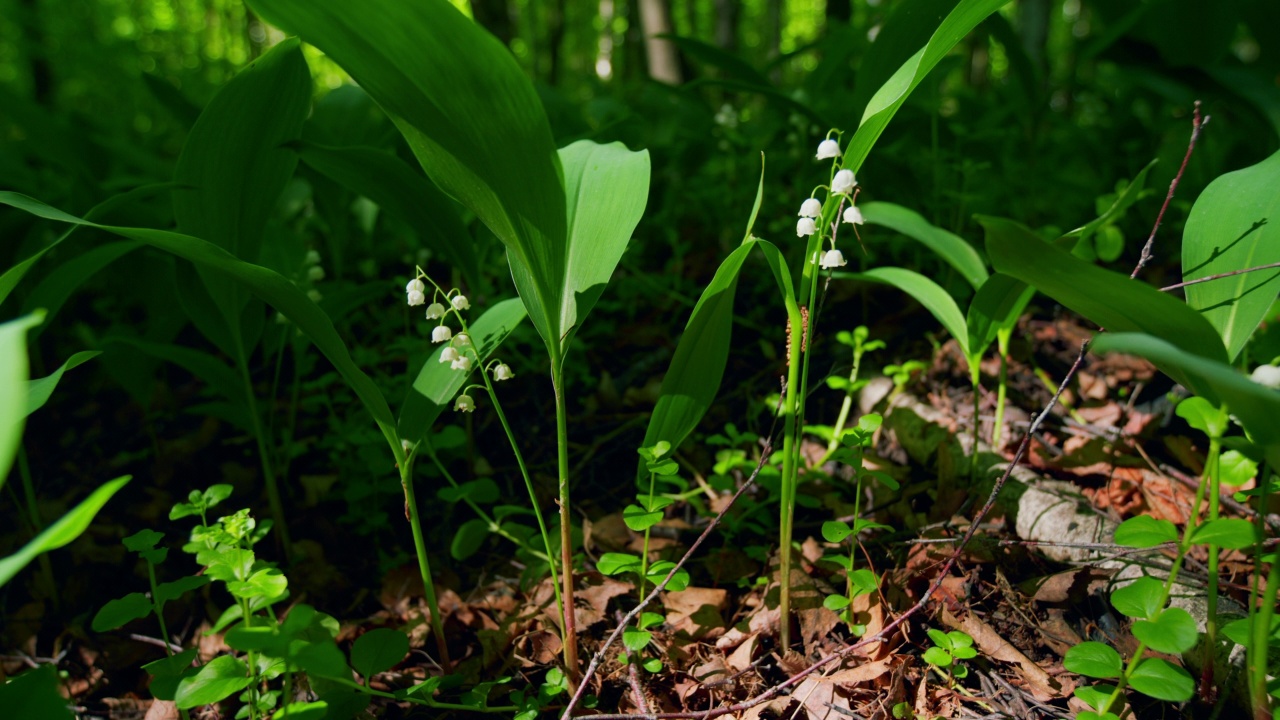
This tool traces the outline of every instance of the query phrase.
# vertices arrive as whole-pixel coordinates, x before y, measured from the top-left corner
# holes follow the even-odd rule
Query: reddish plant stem
[[[1162,222],[1165,213],[1175,193],[1177,187],[1184,173],[1200,133],[1209,120],[1210,116],[1201,117],[1200,108],[1202,103],[1198,100],[1194,102],[1193,121],[1193,128],[1190,140],[1180,168],[1171,183],[1165,199],[1158,214],[1150,234],[1142,250],[1139,260],[1130,277],[1134,279],[1153,257],[1152,249],[1157,232]]]

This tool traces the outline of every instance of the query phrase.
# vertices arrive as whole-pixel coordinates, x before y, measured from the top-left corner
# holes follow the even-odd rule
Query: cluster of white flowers
[[[324,280],[326,276],[324,268],[320,265],[321,261],[321,256],[319,252],[313,249],[307,251],[304,260],[304,264],[309,282],[314,283]],[[317,304],[321,301],[323,297],[319,291],[314,287],[310,287],[307,291],[307,297]]]
[[[796,228],[797,237],[808,237],[817,233],[822,213],[822,204],[817,198],[809,197],[802,203]],[[833,177],[830,188],[831,194],[849,196],[858,185],[854,172],[848,169],[839,169]],[[847,263],[841,251],[835,248],[833,239],[833,247],[827,251],[818,253],[815,259],[823,269],[828,269],[845,266]],[[815,160],[837,159],[842,155],[837,139],[826,138],[818,145]],[[850,199],[850,205],[843,211],[842,218],[843,222],[859,226],[864,223],[863,215]]]

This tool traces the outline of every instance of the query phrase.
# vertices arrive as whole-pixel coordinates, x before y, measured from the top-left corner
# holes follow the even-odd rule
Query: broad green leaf
[[[207,585],[211,580],[205,575],[183,577],[174,581],[157,584],[155,598],[157,604],[162,605],[168,601],[175,600],[190,591]]]
[[[912,296],[933,315],[958,342],[963,353],[968,357],[970,349],[968,333],[964,316],[953,298],[935,282],[920,274],[906,269],[893,267],[874,268],[864,273],[833,273],[833,278],[846,278],[888,284]]]
[[[1183,281],[1280,262],[1280,151],[1261,162],[1248,168],[1220,176],[1208,185],[1196,201],[1187,219],[1182,244]],[[1268,311],[1280,290],[1280,267],[1190,285],[1185,288],[1187,304],[1196,309],[1218,330],[1227,349],[1228,361],[1236,358]]]
[[[4,585],[28,564],[39,555],[65,546],[80,536],[88,527],[97,513],[114,494],[130,481],[132,476],[126,475],[111,481],[101,486],[82,502],[43,531],[14,554],[0,560],[0,586]]]
[[[884,226],[921,243],[930,249],[951,266],[976,290],[986,282],[988,275],[985,264],[977,250],[968,242],[955,234],[931,224],[921,215],[902,206],[886,202],[871,202],[859,206],[866,223]]]
[[[1142,332],[1161,338],[1192,354],[1219,362],[1225,361],[1226,357],[1218,332],[1194,310],[1182,302],[1145,284],[1081,260],[1053,244],[1044,242],[1024,227],[1009,220],[979,216],[979,220],[986,229],[986,243],[989,256],[997,271],[1019,279],[1111,332]],[[1181,383],[1184,379],[1177,368],[1166,368],[1153,359],[1156,365]]]
[[[1129,518],[1118,526],[1114,534],[1114,542],[1127,547],[1140,548],[1148,548],[1168,542],[1175,542],[1178,538],[1177,530],[1171,521],[1158,519],[1145,515]]]
[[[361,635],[354,643],[351,650],[351,664],[356,671],[366,678],[388,670],[401,662],[409,651],[409,638],[403,632],[388,628],[378,628]]]
[[[405,399],[400,412],[398,430],[400,437],[415,442],[423,438],[444,409],[452,407],[451,403],[458,392],[470,379],[472,371],[453,370],[449,363],[439,363],[441,345],[426,359]],[[473,367],[482,367],[507,337],[526,317],[526,310],[519,299],[512,298],[495,304],[469,326],[469,333],[480,360]]]
[[[367,0],[358,4],[336,0],[252,0],[249,4],[270,22],[309,41],[345,69],[392,118],[435,185],[473,211],[507,247],[516,283],[533,321],[550,348],[560,341],[560,292],[564,288],[568,244],[563,174],[548,122],[534,86],[506,47],[444,0],[425,0],[408,4],[397,0]]]
[[[478,283],[481,271],[472,239],[458,215],[453,202],[428,179],[391,153],[369,147],[331,147],[303,141],[293,146],[304,163],[347,189],[372,201],[384,211],[412,228],[424,245],[440,257],[456,264],[470,283]]]
[[[1221,630],[1222,634],[1238,644],[1247,646],[1252,642],[1253,626],[1253,618],[1247,617],[1238,619],[1223,625]],[[1272,616],[1269,624],[1270,632],[1267,638],[1269,644],[1273,646],[1280,645],[1280,616]]]
[[[611,576],[622,572],[634,570],[638,572],[640,564],[640,558],[634,555],[622,553],[604,553],[597,562],[597,570],[603,574]]]
[[[926,663],[940,667],[949,667],[953,661],[953,657],[944,649],[940,647],[929,647],[922,656]]]
[[[197,655],[199,648],[193,647],[178,654],[153,661],[142,666],[152,677],[148,689],[156,700],[173,700],[178,684],[184,677],[193,676],[198,672],[198,668],[193,668],[191,664]]]
[[[342,653],[333,640],[328,639],[303,644],[294,654],[291,659],[310,675],[348,680],[351,672]]]
[[[665,622],[665,618],[661,613],[647,612],[642,612],[638,620],[637,624],[640,629],[645,629],[659,625]]]
[[[272,270],[239,260],[217,246],[203,240],[173,232],[152,229],[99,225],[65,213],[26,196],[15,193],[0,192],[0,202],[49,220],[94,227],[144,242],[234,279],[287,317],[314,342],[360,399],[382,429],[389,442],[400,445],[392,430],[393,422],[390,410],[373,381],[355,365],[327,315],[290,281]]]
[[[92,247],[62,263],[46,275],[23,300],[23,306],[28,312],[38,308],[47,311],[45,322],[49,324],[77,288],[106,267],[142,245],[132,241],[119,241]],[[45,329],[46,325],[36,329],[36,336]]]
[[[1135,690],[1154,698],[1171,702],[1182,702],[1191,698],[1194,693],[1195,685],[1194,680],[1186,670],[1162,659],[1149,657],[1141,660],[1129,679],[1129,683]]]
[[[1072,672],[1096,678],[1110,678],[1119,677],[1122,671],[1122,661],[1120,655],[1112,648],[1099,642],[1087,641],[1070,648],[1064,657],[1063,664],[1066,669]]]
[[[638,652],[646,647],[652,638],[652,633],[646,631],[628,627],[623,631],[623,642],[625,647],[632,652]]]
[[[1194,428],[1203,432],[1211,438],[1221,438],[1225,433],[1229,424],[1228,412],[1215,406],[1202,397],[1190,397],[1180,401],[1175,409],[1176,414],[1185,420]]]
[[[837,543],[841,542],[852,533],[852,529],[845,523],[840,521],[827,521],[822,524],[821,531],[824,539],[829,542]]]
[[[1108,333],[1095,340],[1093,349],[1095,353],[1122,352],[1147,358],[1163,370],[1167,368],[1175,370],[1185,379],[1184,385],[1190,390],[1214,403],[1225,403],[1249,433],[1253,441],[1264,447],[1272,464],[1280,463],[1280,426],[1274,419],[1280,416],[1280,392],[1255,383],[1225,363],[1209,360],[1154,337],[1133,333]]]
[[[1144,189],[1147,176],[1152,168],[1156,165],[1157,160],[1152,160],[1138,173],[1119,195],[1110,207],[1101,215],[1088,223],[1067,233],[1063,237],[1077,237],[1086,239],[1100,228],[1113,222],[1123,215],[1126,210],[1141,198]]]
[[[1257,476],[1258,463],[1236,450],[1229,450],[1221,454],[1219,461],[1220,480],[1222,485],[1237,487],[1243,485]]]
[[[926,45],[908,59],[880,88],[869,101],[857,131],[845,150],[843,167],[857,172],[881,134],[908,96],[955,45],[988,16],[1006,4],[1009,0],[961,0],[940,24]]]
[[[59,692],[60,681],[55,664],[46,664],[34,669],[20,674],[5,683],[0,683],[0,704],[7,717],[25,720],[73,720],[77,716],[72,713],[68,703]]]
[[[1034,288],[1010,276],[997,273],[988,277],[971,300],[966,319],[968,346],[973,355],[984,354],[1002,330],[1007,332],[1015,327],[1018,319],[1035,293]]]
[[[623,512],[623,516],[624,522],[628,528],[635,532],[643,532],[652,527],[662,520],[664,513],[661,511],[649,511],[644,508],[637,505],[628,505]]]
[[[329,708],[328,703],[322,701],[314,702],[293,702],[283,707],[280,711],[273,715],[273,719],[288,720],[324,720],[329,717]]]
[[[215,658],[204,666],[193,676],[185,678],[179,682],[175,693],[174,702],[179,709],[189,709],[218,702],[246,688],[252,681],[246,664],[230,655],[223,655]]]
[[[1073,695],[1085,703],[1090,707],[1100,712],[1109,701],[1111,694],[1115,691],[1115,686],[1104,684],[1089,686],[1081,686],[1075,689]]]
[[[1239,518],[1220,518],[1208,521],[1196,527],[1191,536],[1191,543],[1197,545],[1212,545],[1229,549],[1242,549],[1250,547],[1255,544],[1255,527],[1250,521]]]
[[[155,343],[127,337],[108,338],[107,342],[127,345],[151,356],[177,365],[203,381],[208,388],[225,397],[229,404],[229,412],[223,416],[244,431],[251,431],[253,426],[251,412],[246,398],[243,381],[238,373],[217,356],[203,351],[175,344]]]
[[[154,606],[151,600],[144,594],[135,592],[120,598],[109,601],[95,614],[91,626],[95,632],[104,632],[116,629],[134,620],[146,617],[153,611]]]
[[[1134,636],[1153,650],[1178,656],[1194,647],[1199,637],[1199,632],[1195,621],[1187,611],[1181,608],[1172,607],[1164,610],[1149,620],[1138,620],[1131,626]]]
[[[30,394],[28,390],[28,364],[26,332],[42,320],[43,315],[38,313],[0,324],[0,487],[4,484],[17,452],[26,418],[29,413]]]
[[[578,141],[558,151],[563,170],[568,230],[568,252],[563,273],[564,287],[560,294],[559,327],[560,353],[566,353],[574,333],[583,322],[612,276],[645,209],[649,193],[650,165],[648,151],[630,152],[621,142],[603,145],[588,141]]]
[[[1151,577],[1142,577],[1129,584],[1119,588],[1111,593],[1111,604],[1120,612],[1129,617],[1144,619],[1155,617],[1163,608],[1164,594],[1163,583]]]
[[[29,414],[43,407],[66,372],[101,354],[101,351],[83,351],[72,356],[50,375],[46,377],[29,381],[28,386],[29,393],[27,404],[27,413]]]
[[[255,264],[259,259],[264,230],[280,195],[296,166],[297,156],[283,145],[297,139],[311,103],[311,77],[299,43],[288,39],[245,67],[211,99],[188,135],[175,169],[173,203],[178,232],[214,243],[237,258]],[[196,267],[234,336],[238,336],[241,309],[247,296],[234,279],[205,266]]]
[[[849,606],[851,602],[847,597],[840,595],[829,595],[824,599],[823,604],[825,608],[834,612],[838,612]]]
[[[488,522],[477,517],[462,524],[455,533],[450,548],[451,555],[456,560],[464,560],[475,554],[490,534],[490,528]]]

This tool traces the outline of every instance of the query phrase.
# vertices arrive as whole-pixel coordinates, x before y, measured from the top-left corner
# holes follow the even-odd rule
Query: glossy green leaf
[[[51,374],[46,377],[29,381],[28,386],[29,393],[27,404],[27,413],[29,414],[41,408],[47,401],[66,372],[101,354],[101,351],[85,351],[73,355]]]
[[[311,43],[344,68],[393,119],[435,185],[473,211],[507,247],[516,284],[535,324],[550,347],[562,339],[558,324],[568,251],[564,176],[543,108],[531,82],[506,47],[444,0],[426,0],[409,4],[394,0],[370,0],[356,4],[335,0],[251,0],[250,5],[269,21]]]
[[[881,86],[868,103],[857,131],[845,151],[843,167],[857,172],[877,140],[909,95],[953,47],[988,16],[1006,4],[1009,0],[961,0],[940,24],[926,45],[913,55]]]
[[[1255,383],[1224,363],[1212,361],[1151,336],[1133,333],[1108,333],[1095,340],[1093,349],[1095,353],[1122,352],[1147,358],[1163,370],[1172,369],[1185,379],[1188,389],[1214,403],[1226,403],[1232,415],[1239,419],[1254,441],[1265,448],[1272,463],[1280,462],[1280,423],[1275,423],[1275,418],[1280,416],[1280,392]]]
[[[1044,242],[1024,227],[1009,220],[979,216],[979,220],[986,229],[986,242],[989,256],[997,271],[1019,279],[1111,332],[1140,332],[1162,338],[1187,352],[1215,361],[1225,361],[1225,351],[1216,330],[1194,310],[1182,302],[1145,284],[1081,260],[1051,243]],[[1178,368],[1160,368],[1180,382],[1184,380]]]
[[[640,558],[636,555],[621,553],[604,553],[597,562],[597,570],[603,574],[610,576],[633,570],[638,572],[640,565]]]
[[[1072,237],[1087,238],[1101,228],[1114,222],[1122,216],[1128,208],[1141,198],[1147,177],[1151,169],[1157,164],[1157,160],[1152,160],[1130,181],[1109,208],[1098,217],[1086,224],[1067,233],[1063,237]]]
[[[291,658],[310,675],[328,678],[334,678],[349,680],[351,671],[341,651],[331,639],[326,639],[307,643],[297,650]]]
[[[560,150],[559,155],[563,169],[568,229],[568,251],[560,300],[558,329],[561,355],[565,353],[575,331],[583,322],[612,276],[646,207],[650,180],[650,164],[648,151],[632,152],[619,142],[603,145],[588,141],[578,141]]]
[[[969,350],[975,355],[984,354],[1001,331],[1008,332],[1016,326],[1017,321],[1036,292],[1033,288],[1010,276],[998,273],[987,278],[971,301],[966,317],[966,322]]]
[[[849,606],[851,602],[847,597],[840,595],[828,595],[823,602],[823,607],[834,612],[838,612]]]
[[[1224,409],[1215,406],[1202,397],[1190,397],[1179,402],[1175,409],[1176,414],[1188,422],[1191,427],[1201,431],[1211,438],[1222,438],[1229,426],[1229,415]]]
[[[852,529],[845,523],[840,521],[825,521],[821,527],[821,531],[824,539],[829,542],[837,543],[841,542],[852,533]]]
[[[869,281],[891,285],[910,295],[929,311],[957,341],[966,357],[969,355],[969,338],[965,318],[955,301],[943,288],[930,279],[914,271],[893,267],[874,268],[864,273],[833,273],[833,277]]]
[[[652,638],[652,633],[646,631],[628,627],[623,631],[623,642],[625,647],[632,652],[638,652],[646,647]]]
[[[884,226],[923,244],[950,265],[977,290],[987,281],[988,275],[983,258],[972,245],[961,237],[930,223],[918,213],[896,204],[885,202],[871,202],[859,206],[866,223]]]
[[[280,709],[280,711],[273,715],[273,720],[326,720],[329,716],[329,706],[327,702],[321,701],[314,702],[292,702]]]
[[[1191,536],[1191,543],[1197,545],[1212,545],[1223,548],[1232,549],[1243,549],[1255,545],[1255,527],[1250,521],[1239,518],[1220,518],[1208,521],[1196,527]]]
[[[949,666],[953,663],[953,658],[945,649],[938,647],[929,647],[921,657],[929,664],[944,668]]]
[[[1183,281],[1280,262],[1280,186],[1280,151],[1259,164],[1218,177],[1201,193],[1187,219],[1182,243]],[[1267,313],[1280,290],[1280,267],[1195,284],[1185,288],[1187,304],[1196,309],[1220,332],[1230,361],[1236,358]]]
[[[398,445],[400,440],[393,436],[391,411],[373,381],[355,365],[327,315],[290,281],[272,270],[239,260],[213,244],[190,236],[159,230],[99,225],[65,213],[26,196],[14,193],[0,192],[0,204],[10,205],[45,219],[94,227],[141,241],[179,256],[207,269],[219,272],[246,286],[250,291],[285,315],[317,345],[360,399],[391,442]]]
[[[108,602],[95,614],[91,626],[95,632],[104,632],[116,629],[134,620],[149,616],[154,608],[152,600],[142,593],[135,592]]]
[[[1151,577],[1142,577],[1129,584],[1114,590],[1111,595],[1111,604],[1120,612],[1129,617],[1144,619],[1155,617],[1161,610],[1165,599],[1163,583]]]
[[[193,647],[174,655],[153,661],[142,666],[152,677],[148,689],[154,698],[158,700],[173,700],[179,682],[185,677],[194,676],[198,669],[191,666],[197,655],[199,648]]]
[[[67,700],[63,698],[59,691],[60,681],[55,664],[45,664],[16,676],[5,683],[0,683],[0,704],[7,717],[25,720],[73,720],[77,716],[72,713]]]
[[[485,520],[474,518],[459,526],[453,538],[450,549],[452,557],[456,560],[464,560],[477,552],[488,537],[490,532],[489,524]]]
[[[439,490],[437,496],[441,499],[451,503],[467,498],[478,504],[485,505],[495,502],[501,497],[501,492],[496,483],[490,478],[481,478],[460,484],[456,487],[446,487]]]
[[[1234,487],[1242,486],[1249,481],[1256,478],[1258,470],[1258,463],[1236,450],[1228,450],[1220,455],[1219,464],[1220,481],[1222,485]]]
[[[1115,685],[1102,684],[1090,686],[1082,686],[1078,687],[1074,690],[1073,695],[1095,710],[1101,711],[1109,701],[1111,695],[1115,689]]]
[[[370,147],[331,147],[303,141],[293,145],[294,149],[305,164],[351,191],[372,201],[384,211],[412,228],[424,245],[440,257],[457,265],[467,280],[474,284],[480,278],[480,270],[473,240],[459,217],[454,203],[432,182],[393,154]]]
[[[1162,519],[1157,519],[1146,515],[1142,515],[1125,520],[1116,530],[1114,536],[1114,542],[1127,547],[1140,548],[1149,548],[1163,543],[1176,541],[1178,537],[1177,531],[1172,522]]]
[[[297,156],[283,145],[297,139],[310,106],[311,77],[298,41],[287,39],[244,68],[212,98],[189,133],[175,168],[173,201],[177,232],[204,239],[246,262],[258,263],[265,229],[277,202],[297,163]],[[239,338],[241,311],[247,296],[241,284],[212,268],[200,265],[196,267],[232,336]]]
[[[415,442],[423,438],[434,422],[446,408],[451,408],[454,397],[469,380],[476,367],[482,367],[511,333],[527,316],[525,308],[519,299],[512,298],[495,304],[469,326],[469,333],[480,360],[468,371],[452,370],[450,363],[440,363],[439,358],[444,346],[438,347],[425,361],[406,396],[400,412],[398,431],[400,437]]]
[[[1181,608],[1171,607],[1164,610],[1149,620],[1138,620],[1131,626],[1134,636],[1153,650],[1163,653],[1178,655],[1189,650],[1195,646],[1199,636],[1199,632],[1195,621],[1187,611]]]
[[[203,575],[184,577],[174,581],[157,584],[155,597],[156,603],[162,605],[168,601],[175,600],[190,591],[205,586],[212,580],[208,577]]]
[[[1072,672],[1096,678],[1110,678],[1119,677],[1122,671],[1122,661],[1120,655],[1110,646],[1098,642],[1086,641],[1070,648],[1063,659],[1063,664],[1066,669]]]
[[[1222,634],[1237,644],[1247,646],[1252,642],[1253,626],[1254,618],[1246,617],[1229,622],[1221,627]],[[1269,646],[1280,646],[1280,616],[1273,615],[1269,621],[1270,633],[1266,636]]]
[[[246,664],[230,655],[222,655],[205,664],[194,676],[185,678],[179,682],[175,695],[174,702],[179,709],[189,709],[218,702],[235,694],[247,687],[252,681]]]
[[[1157,699],[1172,702],[1182,702],[1191,698],[1194,693],[1195,685],[1194,680],[1186,670],[1162,659],[1148,657],[1140,661],[1137,667],[1129,677],[1129,684],[1137,691]]]
[[[0,324],[0,487],[4,484],[17,452],[28,412],[30,398],[28,383],[27,330],[40,322],[44,315],[37,313]]]
[[[116,492],[129,482],[132,476],[126,475],[102,485],[74,508],[43,531],[14,554],[0,560],[0,586],[4,585],[40,554],[63,547],[78,538],[88,527],[97,513]]]
[[[409,638],[403,632],[388,628],[378,628],[361,635],[351,647],[351,664],[356,671],[367,678],[390,669],[402,661],[409,652]]]
[[[623,520],[627,527],[635,532],[643,532],[652,527],[662,520],[664,515],[663,511],[650,511],[637,505],[628,505],[623,512]]]

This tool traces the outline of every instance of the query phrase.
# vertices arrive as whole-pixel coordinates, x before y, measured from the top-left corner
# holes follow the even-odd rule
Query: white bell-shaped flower
[[[425,293],[425,284],[419,279],[415,278],[408,283],[405,288],[406,292],[414,292]]]
[[[808,217],[801,217],[797,223],[796,230],[798,238],[812,235],[816,232],[816,225],[813,219]]]
[[[438,319],[444,317],[446,311],[444,305],[438,302],[430,304],[427,308],[425,317],[429,320]]]
[[[841,252],[835,248],[823,253],[820,264],[821,268],[826,269],[845,266],[847,264]]]
[[[439,363],[451,362],[455,360],[459,357],[459,354],[455,348],[451,346],[446,346],[443,350],[439,359]]]
[[[464,332],[465,333],[460,333],[453,337],[452,341],[453,347],[463,348],[472,347],[472,342],[468,334]]]
[[[402,448],[406,454],[412,451],[413,446],[412,442],[406,439],[402,439]]]
[[[820,216],[822,209],[822,205],[820,201],[815,198],[810,197],[803,202],[798,215],[802,217],[812,218],[816,218]]]
[[[511,379],[515,377],[510,367],[507,364],[503,363],[496,366],[493,370],[493,376],[495,381],[501,381]]]
[[[451,369],[465,371],[470,370],[472,362],[471,357],[464,355],[458,355],[451,363]]]
[[[468,299],[460,294],[452,298],[451,303],[454,309],[460,311],[469,309],[470,305]]]
[[[413,290],[407,291],[407,300],[409,306],[418,306],[425,303],[425,295],[421,291]]]
[[[830,159],[840,156],[838,141],[829,138],[824,140],[819,144],[815,158],[818,160]]]
[[[440,325],[433,329],[432,334],[432,342],[435,343],[445,342],[450,340],[452,336],[452,331],[448,326]]]
[[[843,222],[858,225],[864,224],[864,218],[859,208],[851,205],[843,213]]]
[[[837,172],[832,181],[831,189],[834,194],[848,194],[857,184],[854,173],[851,170],[845,169]]]
[[[475,408],[474,400],[468,395],[462,394],[455,400],[454,410],[464,412],[472,412]]]
[[[1251,373],[1251,379],[1255,382],[1270,388],[1276,389],[1280,389],[1280,367],[1269,365],[1260,365]]]
[[[308,268],[308,277],[311,281],[315,282],[323,280],[326,275],[322,266],[315,265]]]
[[[305,258],[305,264],[310,265],[318,265],[321,261],[321,257],[319,252],[313,249],[307,251]]]

